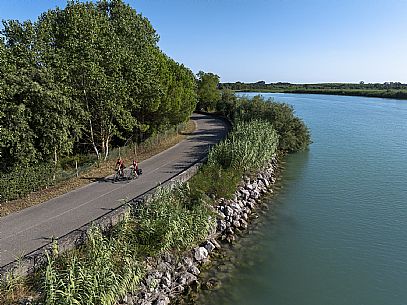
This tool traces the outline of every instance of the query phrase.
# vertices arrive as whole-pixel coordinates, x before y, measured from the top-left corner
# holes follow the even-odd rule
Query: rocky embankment
[[[141,283],[139,291],[133,294],[126,295],[118,304],[139,305],[164,305],[169,304],[171,299],[182,293],[188,293],[188,291],[196,291],[201,285],[198,279],[202,265],[208,262],[210,259],[211,252],[221,248],[221,244],[227,242],[233,242],[238,231],[244,230],[248,227],[250,220],[250,216],[259,204],[262,195],[268,193],[273,192],[272,187],[276,180],[277,158],[273,157],[269,164],[261,171],[252,177],[245,177],[241,184],[236,191],[232,199],[220,199],[215,207],[217,214],[217,223],[216,232],[210,235],[206,241],[199,246],[188,252],[182,257],[177,256],[167,253],[163,255],[158,259],[146,261],[147,267],[147,272]],[[205,285],[210,287],[211,283],[205,283]]]

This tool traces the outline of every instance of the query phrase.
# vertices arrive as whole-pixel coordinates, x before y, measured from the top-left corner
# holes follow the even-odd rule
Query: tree
[[[15,63],[15,71],[12,86],[14,90],[9,102],[16,105],[20,116],[33,134],[34,143],[30,143],[35,147],[37,160],[52,158],[57,164],[58,155],[71,152],[73,147],[72,131],[75,125],[78,114],[70,112],[71,104],[67,99],[55,79],[52,68],[48,63],[49,54],[40,42],[38,30],[38,24],[33,24],[29,21],[22,23],[13,20],[4,23],[4,34],[7,39],[7,48]],[[25,140],[20,145],[29,147]]]
[[[161,61],[159,78],[161,79],[163,94],[157,118],[160,122],[156,127],[164,127],[166,124],[170,126],[179,124],[188,120],[191,113],[195,110],[197,101],[196,92],[196,86],[194,74],[187,68],[161,53]],[[166,118],[163,123],[162,118]]]
[[[197,83],[198,105],[197,106],[198,110],[211,110],[215,108],[218,101],[220,100],[221,96],[220,90],[218,88],[220,78],[218,75],[211,73],[207,73],[200,71],[197,75],[198,78]]]
[[[131,110],[126,107],[126,95],[125,84],[121,83],[122,76],[120,72],[122,51],[120,47],[120,42],[106,12],[101,10],[92,3],[81,3],[69,2],[64,10],[55,10],[49,11],[42,16],[38,23],[40,33],[41,45],[49,47],[44,53],[51,54],[45,59],[46,65],[50,66],[60,82],[60,86],[67,89],[68,98],[78,111],[78,125],[82,128],[75,134],[84,136],[84,140],[91,144],[98,158],[103,154],[106,159],[109,152],[109,144],[113,136],[119,133],[119,128],[130,130],[134,124],[134,119],[131,115]]]
[[[223,89],[221,92],[221,98],[219,102],[218,102],[216,106],[216,110],[224,114],[228,117],[233,121],[234,119],[234,112],[236,107],[237,99],[236,95],[234,93],[231,89]]]
[[[21,97],[20,80],[17,74],[17,64],[12,52],[7,47],[5,43],[0,38],[0,161],[0,170],[6,171],[11,169],[20,163],[26,163],[34,162],[37,156],[37,152],[34,146],[35,135],[29,125],[30,115],[30,110],[25,106]],[[8,42],[14,43],[12,40]]]
[[[35,23],[28,21],[21,23],[15,20],[5,21],[0,38],[0,151],[4,165],[46,161],[52,157],[57,165],[58,158],[74,153],[82,153],[94,150],[98,158],[107,158],[112,143],[119,144],[128,139],[140,140],[158,131],[186,121],[196,106],[196,84],[194,75],[190,70],[166,56],[158,47],[158,36],[148,20],[121,0],[103,0],[95,2],[68,1],[66,9],[54,9],[43,13]]]

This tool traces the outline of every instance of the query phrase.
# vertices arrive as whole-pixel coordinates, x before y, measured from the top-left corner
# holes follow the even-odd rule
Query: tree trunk
[[[54,160],[55,168],[57,165],[58,160],[57,155],[57,149],[55,146],[54,151]]]
[[[95,142],[94,139],[94,135],[93,131],[92,122],[90,118],[89,119],[90,129],[91,139],[92,145],[96,153],[98,161],[100,158],[100,154],[97,147]]]
[[[89,110],[89,105],[86,92],[86,89],[83,89],[83,92],[86,103],[87,110],[89,115],[89,123],[91,139],[91,142],[97,156],[98,161],[100,158],[100,154],[98,150],[94,139],[94,135],[92,123],[91,114]],[[82,80],[82,85],[84,88],[84,80]]]
[[[105,155],[104,159],[106,162],[109,152],[109,138],[108,136],[106,140],[105,151]]]
[[[53,179],[55,182],[56,178],[56,174],[55,176],[58,159],[57,156],[57,149],[55,146],[54,151],[54,165],[55,167],[53,175]]]
[[[106,139],[102,138],[102,155],[105,156],[106,154],[106,147],[105,140]],[[103,159],[106,160],[106,158]]]
[[[104,140],[105,146],[104,156],[104,160],[108,160],[107,159],[109,152],[109,145],[110,139],[112,128],[112,123],[111,121],[109,125],[108,131]],[[113,117],[112,115],[111,120],[112,121]]]

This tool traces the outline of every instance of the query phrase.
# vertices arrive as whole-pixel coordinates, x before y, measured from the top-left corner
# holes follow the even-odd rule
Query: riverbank
[[[136,292],[127,294],[120,300],[121,304],[135,305],[148,304],[156,304],[165,305],[170,303],[170,301],[181,297],[178,302],[183,298],[193,299],[201,289],[208,290],[215,288],[219,283],[218,279],[212,278],[205,282],[199,281],[199,273],[210,265],[210,260],[218,255],[226,244],[233,243],[237,234],[247,229],[252,219],[251,215],[259,208],[263,196],[273,193],[273,187],[276,181],[278,169],[278,163],[275,155],[261,171],[244,177],[231,199],[221,198],[216,201],[214,208],[216,212],[216,229],[207,236],[206,240],[190,251],[178,256],[167,252],[155,260],[147,261],[147,273],[141,282],[140,287]]]
[[[318,94],[329,95],[352,96],[370,97],[383,98],[394,99],[407,100],[407,90],[361,90],[357,89],[353,90],[331,89],[330,90],[324,89],[290,89],[292,90],[280,89],[273,90],[265,89],[248,89],[246,90],[238,90],[234,91],[243,93],[247,92],[270,93],[281,93],[304,94]]]
[[[38,297],[38,301],[53,304],[58,300],[59,304],[69,303],[73,300],[88,304],[113,304],[119,299],[129,299],[133,302],[139,288],[146,288],[150,294],[160,285],[164,274],[153,266],[168,262],[161,259],[165,254],[177,257],[187,252],[199,265],[207,260],[209,249],[214,250],[220,242],[233,242],[235,233],[247,227],[250,214],[260,197],[275,181],[274,175],[277,151],[293,151],[306,147],[310,141],[307,129],[300,119],[293,115],[293,109],[287,105],[268,102],[257,98],[252,101],[238,99],[234,109],[228,109],[227,116],[233,119],[233,129],[226,140],[213,147],[208,156],[208,160],[188,183],[176,185],[169,189],[163,189],[146,202],[136,202],[130,206],[131,213],[118,224],[104,234],[97,228],[91,230],[87,238],[88,242],[76,250],[60,255],[57,246],[51,252],[45,265],[38,270],[34,285],[30,288]],[[187,283],[194,278],[188,274],[170,274],[172,279],[177,278],[169,284],[167,276],[163,281],[167,283],[164,292],[176,292],[178,283]],[[157,304],[166,304],[167,300],[155,295],[148,295],[148,299],[154,297]],[[180,260],[170,258],[178,270]],[[18,285],[14,285],[13,289],[18,292]],[[141,292],[141,297],[145,298],[146,294]],[[287,131],[292,137],[286,137]],[[258,106],[262,109],[261,115]]]
[[[407,299],[405,284],[407,277],[407,237],[405,231],[407,184],[407,165],[404,161],[407,151],[407,136],[405,120],[407,113],[407,101],[356,97],[282,94],[265,94],[264,98],[270,98],[291,104],[299,117],[304,119],[312,132],[313,143],[307,151],[286,156],[280,178],[276,185],[276,196],[264,200],[271,210],[259,210],[259,217],[252,224],[247,232],[237,239],[231,250],[225,249],[226,255],[218,265],[215,260],[215,270],[201,273],[202,278],[220,277],[222,285],[216,290],[202,292],[195,304],[216,305],[279,304],[283,305],[296,304],[309,305],[340,304],[359,305],[404,304]],[[378,161],[387,156],[386,166],[378,166]]]

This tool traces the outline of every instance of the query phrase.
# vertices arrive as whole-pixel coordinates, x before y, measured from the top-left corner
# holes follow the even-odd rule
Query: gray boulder
[[[153,305],[166,305],[170,304],[170,299],[166,296],[160,296],[158,299],[153,302]]]
[[[204,247],[208,252],[209,253],[213,251],[216,247],[215,246],[211,241],[207,241],[204,246]]]
[[[240,226],[245,229],[249,226],[248,225],[247,221],[243,220],[245,219],[240,219]]]
[[[188,268],[193,265],[193,259],[190,257],[184,257],[183,260],[183,264]]]
[[[187,272],[185,272],[181,274],[177,280],[178,283],[182,285],[186,285],[198,279],[197,278],[194,274]]]
[[[241,210],[241,209],[240,205],[236,202],[232,202],[230,205],[231,208],[238,212],[242,211]]]
[[[201,262],[207,259],[208,257],[208,252],[206,248],[202,247],[199,247],[195,249],[194,253],[194,257],[196,261]]]
[[[218,230],[222,232],[222,231],[226,230],[227,226],[227,225],[225,220],[218,220],[218,224],[217,226]]]
[[[165,276],[161,278],[161,283],[160,283],[162,287],[171,287],[171,283],[172,285],[170,278],[169,278]]]
[[[246,200],[250,197],[250,192],[247,190],[242,190],[240,191],[242,195],[242,197],[245,201]]]
[[[236,228],[240,228],[240,224],[239,220],[235,220],[234,222],[233,220],[233,226]]]
[[[246,186],[246,190],[250,190],[249,191],[254,189],[255,188],[253,184],[247,184]]]
[[[193,265],[188,269],[188,273],[189,272],[194,275],[197,276],[200,274],[200,271],[198,267],[194,265]]]
[[[233,214],[233,209],[231,207],[227,206],[226,205],[224,212],[225,215],[228,216],[234,215]]]

